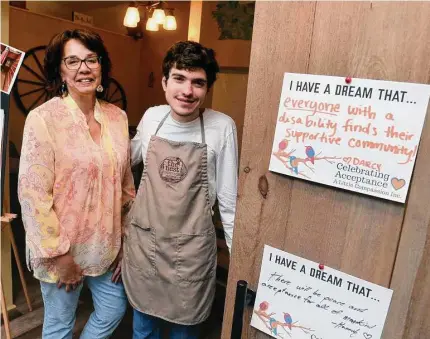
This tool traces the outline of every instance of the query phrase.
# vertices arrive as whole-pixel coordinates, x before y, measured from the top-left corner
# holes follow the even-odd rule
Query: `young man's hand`
[[[113,271],[113,274],[111,279],[115,284],[121,281],[121,272],[123,253],[123,247],[121,246],[120,250],[116,258],[111,266],[111,271]]]

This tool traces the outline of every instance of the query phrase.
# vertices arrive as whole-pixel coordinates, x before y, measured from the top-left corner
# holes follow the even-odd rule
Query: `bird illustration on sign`
[[[303,150],[305,155],[304,157],[299,157],[296,153],[296,149],[288,150],[289,141],[286,137],[279,142],[277,151],[272,154],[283,163],[285,167],[289,169],[295,175],[310,179],[310,177],[306,174],[305,169],[306,168],[310,170],[313,174],[315,172],[314,168],[309,165],[310,164],[315,165],[315,162],[323,160],[328,162],[332,165],[333,160],[340,159],[340,157],[335,157],[321,156],[322,152],[316,153],[314,148],[310,145],[305,145]]]
[[[290,313],[283,312],[283,319],[280,321],[275,318],[276,313],[268,313],[269,305],[268,301],[262,301],[258,306],[258,308],[254,309],[254,312],[258,317],[265,325],[270,332],[271,335],[278,338],[284,338],[283,333],[280,332],[281,328],[291,339],[292,337],[292,332],[294,328],[301,329],[306,335],[314,331],[313,329],[299,325],[297,321],[293,323],[293,319]]]
[[[310,159],[311,163],[314,164],[315,158],[315,152],[312,146],[306,146],[305,151],[306,154],[308,159]]]

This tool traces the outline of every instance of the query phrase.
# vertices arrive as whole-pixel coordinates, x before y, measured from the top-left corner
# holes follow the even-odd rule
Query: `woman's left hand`
[[[115,284],[121,281],[121,269],[123,253],[123,247],[121,246],[120,250],[116,258],[111,266],[111,270],[113,271],[113,274],[111,279]]]

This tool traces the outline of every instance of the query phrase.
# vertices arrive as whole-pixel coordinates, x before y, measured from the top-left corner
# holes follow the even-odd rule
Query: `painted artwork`
[[[1,43],[0,45],[1,51],[1,91],[9,95],[14,83],[20,67],[24,58],[25,53],[19,50],[5,44]]]
[[[245,3],[237,1],[224,1],[218,3],[215,11],[211,12],[213,17],[217,22],[220,33],[219,40],[237,39],[242,40],[252,40],[252,35],[254,18],[255,6],[255,2],[247,2]]]
[[[381,338],[393,291],[383,287],[294,255],[290,253],[265,245],[255,303],[251,323],[253,327],[275,338],[302,339],[348,339],[352,338],[371,339],[377,339]]]
[[[402,203],[406,201],[419,144],[430,95],[429,85],[326,76],[286,73],[284,77],[269,170],[290,176]]]

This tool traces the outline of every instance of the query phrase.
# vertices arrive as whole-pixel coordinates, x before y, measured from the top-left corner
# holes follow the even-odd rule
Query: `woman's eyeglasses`
[[[86,59],[81,59],[74,56],[70,56],[72,57],[67,57],[63,59],[63,61],[67,68],[71,70],[78,70],[81,66],[82,62],[84,62],[86,66],[90,69],[96,69],[100,67],[101,65],[101,57],[97,56],[93,56],[85,58]]]

